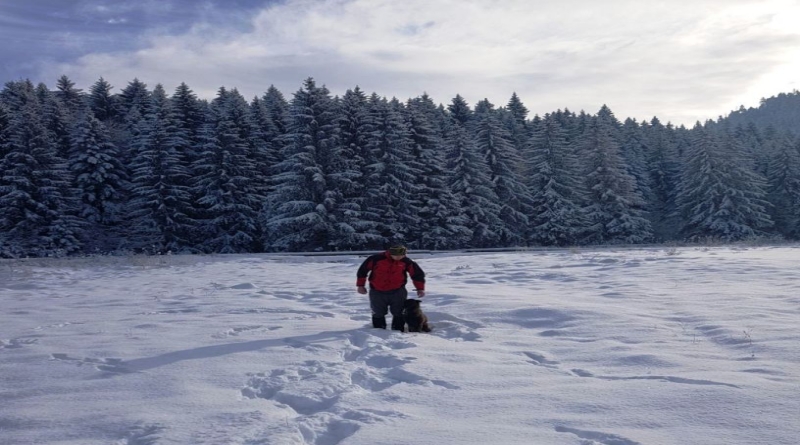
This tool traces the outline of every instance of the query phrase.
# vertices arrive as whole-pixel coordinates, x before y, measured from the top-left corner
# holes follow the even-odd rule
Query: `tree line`
[[[0,258],[124,252],[165,253],[238,253],[276,251],[322,251],[378,249],[399,241],[414,249],[438,249],[625,244],[704,240],[733,241],[756,237],[797,239],[800,232],[800,139],[791,132],[720,119],[694,125],[692,129],[652,121],[618,120],[606,105],[595,114],[560,110],[533,118],[515,93],[503,107],[483,100],[471,107],[460,94],[443,106],[425,94],[403,102],[353,88],[339,98],[309,77],[288,101],[275,86],[249,101],[235,89],[220,88],[214,100],[202,100],[184,83],[169,95],[160,84],[151,89],[135,78],[118,93],[102,77],[85,93],[64,75],[53,89],[26,80],[7,82],[0,94]]]

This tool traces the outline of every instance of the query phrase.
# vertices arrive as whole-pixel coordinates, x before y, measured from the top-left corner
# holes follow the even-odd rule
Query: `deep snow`
[[[215,444],[375,444],[738,445],[800,443],[800,251],[796,246],[571,250],[494,253],[409,254],[427,271],[427,291],[422,305],[435,329],[431,334],[407,334],[371,329],[367,298],[355,292],[355,271],[365,256],[302,256],[280,255],[147,257],[0,261],[0,444]]]

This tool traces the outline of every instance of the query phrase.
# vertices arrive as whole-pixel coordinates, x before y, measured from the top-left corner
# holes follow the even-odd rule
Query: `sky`
[[[403,333],[371,328],[367,298],[355,291],[356,270],[365,256],[232,255],[0,260],[0,444],[119,445],[404,445],[408,444],[517,445],[796,445],[800,422],[800,379],[798,245],[766,247],[738,246],[617,249],[579,249],[476,254],[409,252],[426,273],[426,293],[421,304],[433,327],[432,333]]]
[[[472,105],[485,98],[500,107],[516,92],[533,116],[565,108],[594,114],[606,103],[619,118],[652,119],[687,125],[724,115],[740,106],[757,107],[761,99],[800,88],[800,0],[685,0],[661,1],[617,0],[600,2],[592,0],[539,1],[523,0],[167,0],[116,1],[80,0],[0,0],[0,73],[5,81],[27,78],[53,86],[63,73],[85,90],[102,76],[119,90],[136,77],[151,87],[160,82],[169,92],[184,81],[202,98],[212,98],[220,87],[236,88],[248,98],[262,94],[273,84],[289,98],[309,76],[338,95],[357,86],[367,92],[402,100],[428,93],[436,102],[447,104],[459,93]]]

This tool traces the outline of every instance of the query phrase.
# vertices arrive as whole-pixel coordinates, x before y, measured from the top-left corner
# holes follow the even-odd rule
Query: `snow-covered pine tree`
[[[83,112],[86,104],[85,101],[85,95],[81,89],[75,88],[75,85],[66,75],[62,75],[57,81],[55,96],[59,100],[66,110],[68,115],[73,119]]]
[[[647,168],[646,153],[648,152],[647,139],[645,135],[650,125],[645,121],[640,125],[636,119],[627,118],[622,125],[620,132],[620,152],[629,173],[636,179],[637,185],[643,198],[649,201],[652,194],[650,183],[649,172]]]
[[[187,144],[183,149],[183,155],[188,167],[192,165],[199,159],[203,143],[202,130],[206,116],[207,102],[198,100],[195,93],[191,90],[187,84],[181,83],[175,90],[173,94],[170,98],[171,105],[170,109],[175,123],[183,137],[187,139]]]
[[[264,184],[259,175],[251,142],[252,124],[249,118],[249,108],[247,102],[235,89],[228,91],[223,87],[212,102],[203,132],[204,142],[201,155],[193,166],[193,194],[200,208],[201,226],[199,233],[207,238],[201,247],[204,251],[219,253],[237,253],[261,251],[263,234],[258,219],[258,213],[264,201]]]
[[[88,101],[89,107],[96,118],[105,124],[116,118],[117,110],[116,97],[110,92],[114,87],[101,76],[90,88],[89,92]]]
[[[742,149],[733,142],[728,134],[718,134],[719,130],[713,129],[711,122],[703,126],[698,122],[692,130],[694,138],[682,174],[677,199],[678,208],[685,222],[681,232],[685,239],[692,241],[711,239],[726,241],[734,241],[762,235],[763,229],[771,225],[767,210],[765,180],[751,170],[742,159]]]
[[[567,143],[572,144],[574,141],[573,135],[571,130],[574,125],[574,115],[567,109],[563,110],[559,109],[554,112],[550,113],[552,116],[559,124],[566,133],[567,135]]]
[[[530,175],[527,182],[531,193],[534,212],[530,216],[530,231],[529,240],[532,245],[565,246],[579,244],[587,224],[586,217],[582,210],[586,199],[586,193],[583,187],[581,165],[578,161],[574,149],[567,142],[566,133],[555,116],[548,114],[543,119],[535,118],[532,124],[532,135],[524,152],[526,164],[530,165]]]
[[[776,232],[789,239],[800,239],[800,137],[795,143],[790,133],[784,133],[774,139],[768,155],[769,160],[767,169],[768,191],[767,197],[770,204],[770,215],[775,224]]]
[[[680,227],[677,217],[675,198],[680,175],[680,165],[672,130],[661,123],[655,116],[645,129],[646,147],[646,157],[649,187],[652,194],[643,194],[647,199],[648,204],[646,208],[657,242],[676,238]]]
[[[473,112],[464,98],[457,94],[456,96],[447,107],[450,117],[463,127],[467,125],[473,116]]]
[[[370,152],[372,164],[367,166],[366,193],[368,211],[376,213],[380,219],[378,230],[382,238],[388,243],[398,242],[403,243],[413,238],[412,228],[418,226],[417,209],[412,200],[415,187],[414,181],[418,174],[411,167],[411,141],[408,127],[402,116],[402,105],[395,99],[390,102],[373,93],[368,100],[369,117],[372,127],[367,137],[367,146]]]
[[[152,103],[147,85],[135,78],[117,95],[118,113],[113,124],[107,126],[110,130],[112,141],[120,152],[121,159],[124,165],[129,166],[135,153],[130,144],[139,137],[139,132],[142,127],[141,122],[152,113],[151,107]]]
[[[283,136],[272,119],[269,112],[264,103],[263,99],[258,97],[254,97],[250,104],[250,113],[254,128],[254,136],[257,140],[252,143],[258,147],[260,162],[263,176],[269,177],[274,173],[274,169],[281,159],[279,139]]]
[[[10,117],[9,112],[6,106],[0,101],[0,159],[3,159],[10,149],[9,144],[9,131]],[[0,212],[2,212],[1,208]]]
[[[126,169],[121,165],[116,147],[110,142],[110,137],[104,125],[89,111],[85,111],[83,116],[77,121],[70,140],[71,147],[68,159],[68,165],[73,177],[73,184],[78,195],[79,207],[78,214],[87,224],[86,243],[90,251],[108,251],[112,246],[110,242],[102,242],[108,239],[108,230],[120,223],[123,217],[121,208],[126,197],[127,179]]]
[[[279,131],[262,99],[258,97],[254,97],[250,104],[250,120],[252,129],[249,139],[249,143],[254,153],[254,158],[259,175],[253,180],[258,182],[262,189],[261,194],[266,197],[275,190],[275,177],[278,165],[282,159],[281,148],[282,144],[281,139],[285,136]],[[259,207],[259,217],[263,219],[263,212],[264,202]]]
[[[531,197],[522,177],[523,162],[519,154],[513,145],[509,134],[500,121],[491,103],[485,99],[476,105],[472,127],[476,148],[488,166],[490,174],[490,182],[499,199],[501,207],[500,217],[504,224],[497,229],[500,233],[500,245],[505,246],[520,246],[525,245],[529,228],[527,215],[533,212]]]
[[[355,249],[377,249],[384,245],[385,241],[378,231],[380,216],[368,208],[367,185],[368,167],[374,165],[376,161],[368,146],[368,137],[373,127],[370,117],[366,95],[358,86],[351,90],[347,90],[340,102],[338,117],[339,137],[341,149],[339,162],[343,164],[339,182],[341,187],[343,201],[338,219],[342,228],[342,234],[335,247],[342,250]]]
[[[528,110],[523,104],[516,93],[514,92],[503,110],[502,119],[511,138],[512,144],[518,153],[522,153],[527,148],[530,135],[530,130],[527,118],[528,114]]]
[[[488,166],[476,148],[474,140],[464,124],[453,116],[445,132],[445,160],[447,169],[449,173],[448,182],[460,209],[466,220],[466,226],[473,234],[464,246],[482,248],[495,247],[499,245],[503,223],[499,216],[502,209],[498,198],[491,185],[491,174]]]
[[[176,113],[162,86],[158,84],[151,94],[151,105],[145,108],[151,112],[141,121],[136,138],[132,143],[134,154],[131,167],[132,176],[131,193],[127,208],[127,241],[129,248],[147,253],[187,252],[195,251],[191,236],[197,224],[191,217],[195,212],[192,206],[189,185],[190,172],[185,159],[185,153],[189,144],[189,137],[179,123],[180,117]]]
[[[745,152],[745,158],[751,162],[750,168],[763,176],[767,176],[767,167],[769,155],[767,147],[767,142],[762,132],[752,121],[747,124],[739,123],[733,129],[733,134],[741,144]],[[770,133],[774,135],[774,127]]]
[[[449,186],[444,161],[444,145],[439,132],[433,125],[428,116],[435,116],[439,113],[426,96],[415,100],[409,100],[404,113],[409,132],[411,147],[410,164],[416,177],[412,200],[415,204],[419,222],[413,231],[413,238],[407,241],[411,247],[440,250],[451,249],[464,246],[472,236],[472,232],[466,226],[468,220],[461,212],[458,201]]]
[[[248,174],[250,179],[248,187],[257,195],[265,198],[271,187],[271,178],[274,168],[279,157],[269,145],[269,140],[261,132],[261,128],[254,117],[252,108],[237,90],[233,89],[230,93],[231,101],[228,108],[228,119],[234,122],[238,138],[245,142],[247,146],[247,157],[252,161],[254,170]],[[259,212],[264,200],[256,204],[254,208]]]
[[[450,119],[445,108],[441,105],[437,106],[431,97],[426,93],[421,94],[423,95],[408,100],[406,105],[409,107],[413,105],[417,113],[423,115],[430,125],[431,129],[431,134],[440,139],[443,137],[443,133]]]
[[[176,127],[176,136],[179,140],[178,149],[185,169],[189,171],[193,177],[183,185],[188,185],[192,194],[191,205],[186,211],[189,220],[196,224],[203,219],[202,211],[196,203],[200,196],[195,196],[191,190],[195,180],[193,169],[202,159],[202,154],[209,140],[213,139],[212,131],[213,127],[206,124],[206,118],[211,116],[208,101],[198,99],[196,95],[187,84],[181,83],[175,90],[173,94],[169,99],[172,121]],[[187,240],[194,249],[200,250],[207,237],[201,230],[194,230]]]
[[[41,82],[36,88],[36,93],[39,106],[42,112],[42,122],[50,133],[51,138],[56,148],[58,155],[63,159],[68,159],[70,148],[70,133],[75,121],[79,116],[69,112],[64,104]]]
[[[341,233],[337,213],[342,201],[342,193],[338,186],[336,178],[332,175],[339,143],[334,102],[326,87],[317,87],[313,78],[307,78],[301,89],[296,92],[290,106],[287,134],[287,144],[284,148],[284,161],[278,165],[277,184],[268,201],[266,228],[269,249],[284,251],[307,251],[332,249]]]
[[[279,135],[286,135],[289,121],[289,104],[282,93],[273,85],[270,86],[262,97],[264,105],[275,127],[276,127]]]
[[[42,111],[30,81],[8,82],[0,96],[9,109],[8,123],[0,139],[5,141],[4,155],[0,163],[0,256],[7,257],[34,256],[47,256],[73,253],[80,249],[80,223],[73,215],[74,208],[73,191],[70,185],[70,175],[64,160],[59,157],[51,136],[41,120]]]
[[[132,110],[136,109],[139,115],[150,115],[152,108],[151,94],[147,88],[147,85],[135,77],[121,92],[119,96],[119,105],[123,120]],[[138,122],[131,122],[132,125]]]
[[[590,118],[582,139],[579,155],[585,160],[586,186],[589,198],[586,210],[590,225],[586,235],[586,242],[593,244],[627,244],[647,242],[652,239],[652,229],[650,223],[644,216],[643,207],[645,203],[638,191],[634,177],[630,175],[622,157],[615,135],[619,125],[610,109],[604,105],[596,116]]]

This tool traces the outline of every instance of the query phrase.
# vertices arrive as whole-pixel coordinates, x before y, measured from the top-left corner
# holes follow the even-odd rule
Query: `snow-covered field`
[[[214,444],[384,444],[561,444],[576,445],[799,444],[800,435],[800,249],[793,247],[690,248],[411,255],[428,273],[428,293],[422,305],[435,328],[431,334],[407,334],[371,329],[367,298],[355,292],[355,272],[363,257],[241,256],[0,261],[0,444]]]

